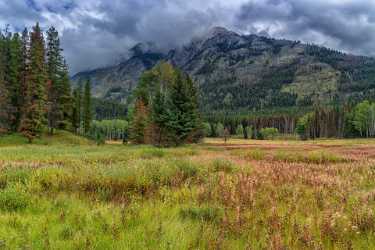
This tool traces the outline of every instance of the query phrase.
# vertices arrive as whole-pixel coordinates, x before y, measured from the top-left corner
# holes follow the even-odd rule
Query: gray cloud
[[[110,0],[14,0],[0,3],[0,25],[11,24],[15,30],[20,30],[25,26],[31,26],[34,22],[39,21],[45,29],[50,25],[54,25],[60,32],[62,36],[62,45],[72,73],[79,71],[112,64],[121,57],[125,57],[129,48],[138,42],[154,41],[161,49],[167,49],[187,42],[193,37],[203,33],[212,26],[223,26],[240,32],[249,33],[267,34],[272,36],[315,43],[358,54],[372,55],[375,50],[375,2],[364,0],[211,0]]]
[[[364,0],[356,0],[352,1],[346,0],[303,0],[267,0],[265,1],[252,1],[243,5],[240,11],[237,15],[237,20],[236,24],[240,29],[258,32],[264,29],[272,36],[281,37],[309,42],[313,42],[357,54],[373,55],[375,50],[375,2]]]

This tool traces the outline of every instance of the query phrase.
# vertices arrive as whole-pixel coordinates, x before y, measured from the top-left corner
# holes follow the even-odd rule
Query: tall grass
[[[295,152],[286,147],[257,149],[249,148],[230,150],[218,147],[214,150],[202,145],[165,149],[143,146],[104,145],[100,147],[93,145],[73,146],[69,143],[65,144],[53,143],[49,145],[8,145],[0,147],[0,248],[11,249],[375,249],[375,195],[374,160],[358,154],[359,161],[351,161],[340,153],[340,147],[333,151],[314,148],[308,152]],[[252,171],[247,171],[250,160]]]

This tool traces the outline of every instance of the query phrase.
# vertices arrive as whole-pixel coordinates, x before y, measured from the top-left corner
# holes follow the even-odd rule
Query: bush
[[[210,124],[208,123],[203,123],[204,131],[205,138],[206,137],[208,137],[212,136],[213,133],[212,133]]]
[[[222,123],[218,123],[216,127],[216,132],[217,136],[222,137],[225,135],[225,129],[223,124]]]
[[[239,136],[243,137],[244,135],[244,131],[242,125],[238,125],[236,129],[236,135]]]
[[[212,162],[213,170],[216,172],[224,172],[229,173],[233,172],[234,168],[234,166],[232,162],[228,160],[222,159],[216,159]]]
[[[277,136],[279,132],[277,128],[264,128],[260,130],[260,134],[262,138],[263,139],[267,140],[269,139],[273,139]]]
[[[12,211],[17,211],[22,210],[26,208],[29,202],[29,198],[27,194],[22,190],[18,187],[14,186],[13,187],[9,187],[0,191],[0,209],[2,210],[11,212]]]
[[[187,161],[178,161],[176,164],[176,165],[178,169],[182,174],[184,178],[185,179],[189,178],[194,177],[198,174],[199,169],[198,168],[193,162]]]

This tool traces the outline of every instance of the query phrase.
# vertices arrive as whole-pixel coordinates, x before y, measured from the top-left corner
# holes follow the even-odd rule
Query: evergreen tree
[[[176,78],[169,87],[169,97],[167,103],[167,122],[166,126],[168,130],[172,132],[171,134],[174,138],[169,138],[177,145],[186,140],[190,133],[194,129],[195,118],[193,118],[192,106],[193,102],[192,102],[189,89],[187,77],[183,75],[181,71],[176,71]]]
[[[91,96],[91,84],[89,80],[87,80],[87,81],[84,88],[83,103],[83,126],[84,132],[87,134],[89,132],[91,124],[92,119],[92,115]]]
[[[20,83],[20,87],[19,94],[20,92],[19,101],[20,118],[22,118],[22,113],[24,113],[25,101],[26,90],[27,84],[27,78],[29,73],[30,55],[29,51],[30,45],[30,40],[29,33],[27,28],[25,28],[22,33],[21,42],[22,45],[21,50],[21,62]]]
[[[153,129],[153,133],[152,137],[154,138],[153,143],[157,145],[162,145],[163,143],[163,138],[165,139],[167,136],[168,131],[166,129],[167,117],[168,119],[167,113],[165,99],[166,101],[165,93],[162,92],[161,87],[160,85],[159,88],[156,92],[154,99],[153,97],[152,108],[152,115]]]
[[[30,142],[41,133],[45,124],[45,116],[44,116],[46,109],[45,105],[46,97],[46,87],[45,52],[43,34],[38,23],[33,28],[31,33],[30,50],[30,60],[29,71],[26,82],[24,106],[24,112],[21,121],[20,131],[28,138]]]
[[[61,106],[62,111],[62,115],[61,119],[59,123],[59,128],[62,129],[67,129],[69,125],[69,119],[70,121],[72,115],[73,103],[72,104],[73,99],[71,93],[71,87],[69,75],[68,68],[66,61],[64,60],[62,69],[59,73],[61,84],[61,90],[59,98],[59,102]]]
[[[147,143],[149,139],[147,135],[148,134],[149,118],[148,120],[149,113],[147,108],[142,99],[137,99],[134,105],[134,113],[131,121],[130,128],[130,138],[133,143],[138,144],[142,144]]]
[[[0,134],[3,133],[9,132],[11,128],[11,123],[12,119],[11,114],[11,98],[10,93],[8,87],[9,87],[6,83],[6,44],[5,37],[0,32]]]
[[[168,63],[161,63],[154,67],[151,71],[145,72],[141,78],[140,83],[134,93],[136,98],[135,112],[131,128],[131,136],[136,143],[149,143],[162,146],[178,145],[187,142],[196,142],[203,134],[203,125],[200,121],[198,109],[198,98],[197,89],[192,80],[185,74]],[[146,120],[148,112],[151,112],[151,116]],[[138,139],[143,137],[143,140]]]
[[[74,102],[73,107],[71,120],[72,122],[72,127],[75,133],[79,133],[78,132],[81,126],[82,116],[82,86],[80,83],[79,85],[73,92],[73,98]]]
[[[11,127],[12,131],[16,131],[19,125],[21,113],[20,107],[21,103],[21,80],[22,58],[22,46],[21,39],[18,33],[13,34],[9,33],[6,40],[7,48],[7,52],[6,61],[7,59],[6,68],[6,81],[9,87],[9,94],[11,98],[12,115],[12,122]]]
[[[62,59],[61,54],[60,43],[57,30],[52,26],[47,32],[47,74],[48,78],[47,91],[47,101],[48,115],[47,113],[49,131],[52,135],[54,129],[56,129],[63,118],[63,107],[61,103],[60,97],[62,94],[62,79],[60,78],[62,70]]]

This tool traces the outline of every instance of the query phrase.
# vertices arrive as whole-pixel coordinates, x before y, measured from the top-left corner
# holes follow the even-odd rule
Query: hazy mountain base
[[[357,101],[374,96],[375,91],[375,60],[371,58],[349,55],[325,48],[292,41],[274,39],[252,35],[240,35],[222,28],[215,28],[209,32],[207,36],[195,39],[191,43],[164,54],[150,46],[140,44],[133,48],[133,56],[126,61],[116,66],[79,73],[73,77],[73,83],[78,84],[81,80],[91,79],[94,86],[94,93],[97,97],[116,100],[126,103],[127,99],[137,84],[139,77],[144,70],[149,69],[161,60],[169,61],[188,73],[199,84],[201,91],[201,107],[205,110],[219,110],[223,108],[223,99],[230,99],[230,109],[236,109],[241,108],[250,110],[271,107],[285,107],[298,105],[309,106],[313,102],[328,103],[339,99]]]

